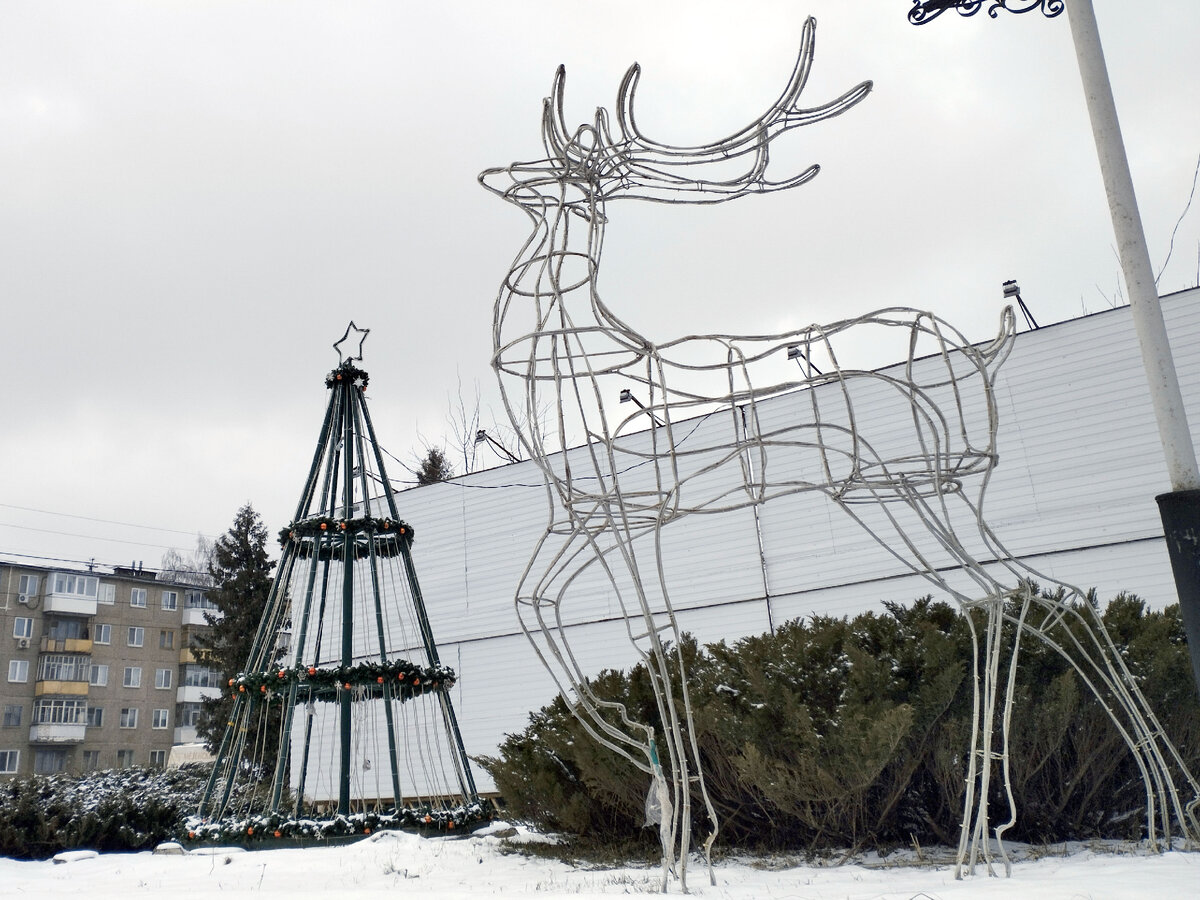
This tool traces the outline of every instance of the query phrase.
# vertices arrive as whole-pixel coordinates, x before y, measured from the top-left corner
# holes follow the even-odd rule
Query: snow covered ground
[[[490,896],[586,898],[659,891],[659,871],[643,867],[588,869],[503,851],[507,826],[496,826],[466,839],[423,838],[409,833],[381,832],[355,844],[333,847],[257,851],[217,850],[180,855],[71,853],[69,863],[0,860],[0,898],[55,898],[85,894],[91,900],[230,898],[361,898],[406,896],[427,900]],[[740,900],[819,898],[1023,898],[1152,898],[1166,900],[1200,896],[1200,853],[1150,854],[1127,845],[1108,844],[1019,849],[1011,878],[976,876],[955,882],[952,866],[918,861],[913,853],[896,854],[884,860],[870,855],[843,865],[802,865],[779,858],[721,862],[716,868],[717,884],[712,887],[698,862],[689,873],[689,890],[695,897]],[[678,881],[668,891],[679,895]]]

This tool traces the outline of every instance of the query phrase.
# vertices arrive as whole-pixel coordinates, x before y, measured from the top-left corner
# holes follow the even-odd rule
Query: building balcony
[[[44,598],[44,611],[48,613],[58,613],[85,616],[95,616],[97,611],[97,600],[93,597],[84,597],[76,595],[65,594],[47,593]]]
[[[206,613],[217,619],[222,618],[222,614],[216,609],[192,608],[185,608],[182,612],[182,626],[207,626]]]
[[[196,664],[203,664],[207,663],[211,656],[211,650],[197,647],[190,647],[184,646],[180,651],[179,661],[181,665]]]
[[[174,728],[173,744],[188,744],[197,742],[198,738],[197,734],[197,730],[195,726],[178,726]]]
[[[89,639],[56,639],[48,637],[43,637],[40,646],[41,652],[61,652],[91,654],[93,645],[93,641]]]
[[[214,698],[219,697],[221,693],[221,689],[217,687],[203,687],[185,685],[178,687],[177,694],[177,702],[182,703],[198,703],[207,698]]]
[[[66,681],[40,680],[35,683],[35,697],[54,695],[87,696],[89,691],[89,681]]]
[[[29,743],[40,744],[50,743],[55,744],[78,743],[85,741],[86,724],[35,724],[30,727],[29,738]]]

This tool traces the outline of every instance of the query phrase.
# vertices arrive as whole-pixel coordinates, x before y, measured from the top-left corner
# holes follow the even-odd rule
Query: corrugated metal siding
[[[1128,589],[1161,606],[1175,599],[1153,495],[1169,488],[1129,312],[1124,307],[1019,335],[997,378],[1000,462],[987,492],[987,519],[1010,550],[1047,575],[1099,590],[1102,599]],[[519,629],[512,599],[533,548],[549,519],[550,509],[537,467],[526,462],[402,493],[400,515],[416,526],[414,557],[442,658],[461,672],[454,697],[469,754],[492,754],[504,734],[524,728],[529,713],[552,697],[553,686]],[[775,499],[759,509],[773,622],[814,614],[840,615],[874,607],[883,599],[907,602],[935,590],[819,493],[795,494]],[[767,629],[768,618],[754,513],[748,508],[721,515],[694,515],[670,525],[663,534],[668,583],[682,626],[703,640],[732,639]],[[598,571],[581,576],[565,603],[570,638],[580,664],[589,671],[627,666],[637,658],[625,635],[613,584]],[[1200,290],[1166,297],[1163,304],[1193,430],[1200,421]],[[866,381],[854,387],[854,412],[880,447],[891,449],[912,441],[913,419],[890,387]],[[799,422],[815,396],[823,412],[833,414],[845,401],[831,385],[758,403],[759,426],[765,433]],[[742,489],[736,460],[689,481],[683,499],[691,503]],[[729,414],[678,426],[682,449],[704,448],[707,435],[730,432]],[[767,474],[817,472],[815,455],[797,450],[772,450]],[[632,464],[618,473],[625,487],[652,490],[654,467]],[[917,529],[918,543],[939,566],[950,561]],[[570,452],[576,473],[597,477],[580,450]],[[649,436],[632,434],[621,439],[629,451],[644,452]],[[685,457],[689,473],[702,469],[713,457],[701,452]],[[967,423],[977,423],[983,410],[968,392]],[[639,566],[652,561],[652,548],[638,541]],[[939,360],[920,360],[916,371],[935,371]],[[879,511],[863,505],[855,511],[878,522]],[[628,574],[618,565],[618,585],[628,590]],[[966,542],[982,555],[979,541]],[[903,555],[898,538],[889,544]]]

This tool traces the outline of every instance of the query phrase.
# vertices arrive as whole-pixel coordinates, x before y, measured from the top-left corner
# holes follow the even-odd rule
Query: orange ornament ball
[[[351,684],[349,683],[345,683],[344,685],[344,689],[349,690],[351,689]]]
[[[273,833],[275,838],[279,838],[283,835],[281,835],[281,831],[277,830]]]
[[[324,531],[327,530],[327,523],[323,522],[321,523],[320,524],[320,530]]]
[[[253,835],[254,831],[253,827],[249,827],[247,830],[247,835]]]
[[[384,678],[382,676],[378,676],[380,677],[377,677],[377,683],[383,684],[382,683],[384,682]]]
[[[315,667],[310,666],[307,671],[310,676],[315,675],[316,671]]]

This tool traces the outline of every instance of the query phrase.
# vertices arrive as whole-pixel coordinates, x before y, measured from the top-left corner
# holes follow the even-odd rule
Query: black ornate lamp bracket
[[[912,0],[913,7],[908,14],[908,20],[915,25],[926,24],[948,10],[955,9],[962,17],[971,17],[985,8],[990,18],[997,18],[1000,10],[1020,14],[1036,11],[1041,11],[1045,17],[1052,18],[1061,14],[1065,8],[1065,0]]]

